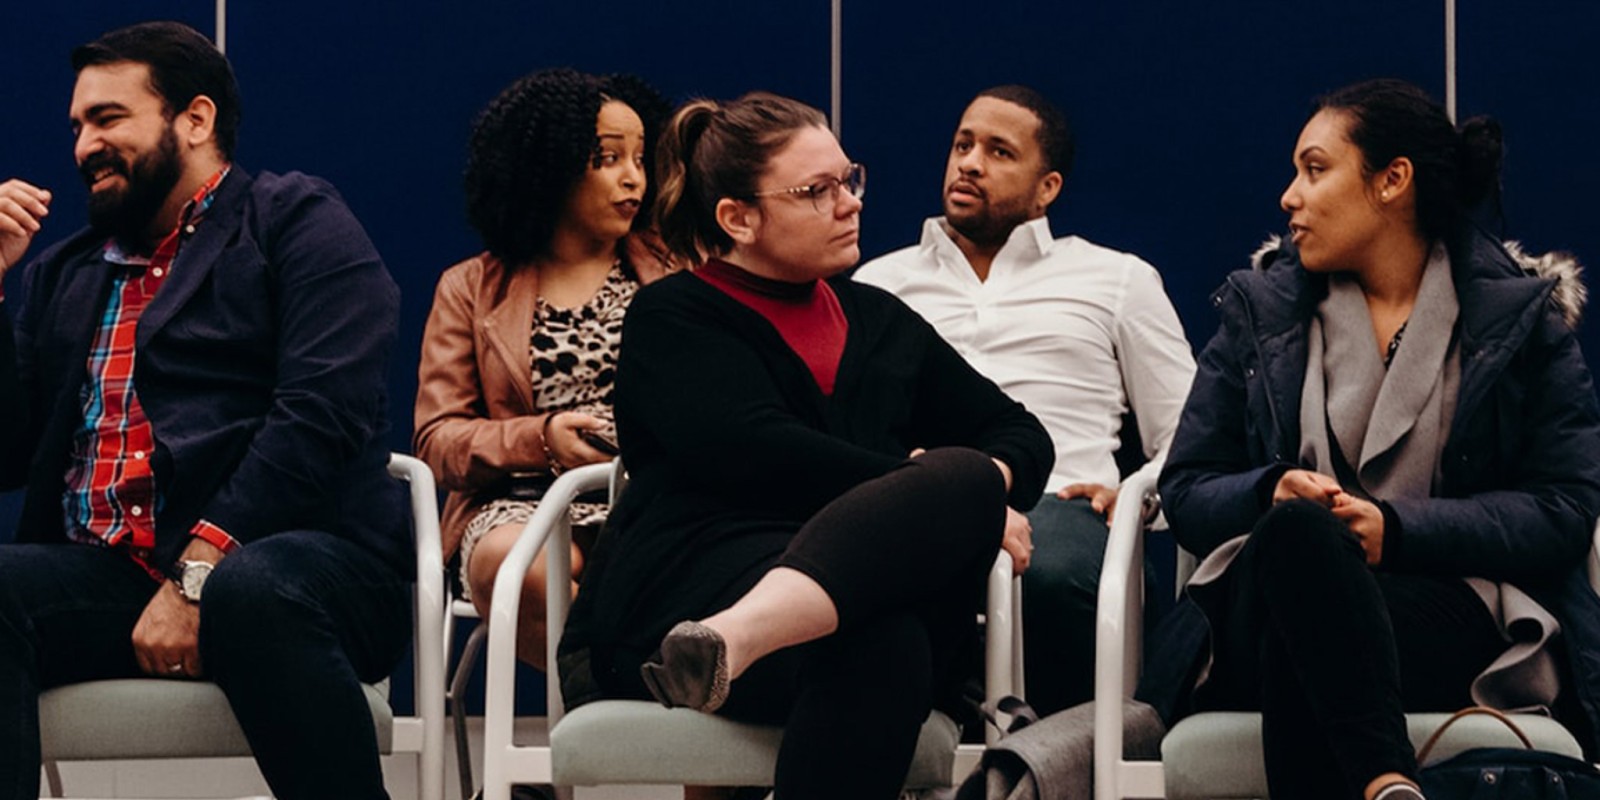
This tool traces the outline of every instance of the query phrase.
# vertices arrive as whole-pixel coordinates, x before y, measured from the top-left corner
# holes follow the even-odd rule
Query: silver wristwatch
[[[192,603],[200,603],[203,587],[215,567],[211,562],[193,560],[177,562],[173,580],[183,598]]]

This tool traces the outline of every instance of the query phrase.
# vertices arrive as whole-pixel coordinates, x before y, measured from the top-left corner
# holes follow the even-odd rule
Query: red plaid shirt
[[[148,257],[126,254],[113,239],[105,246],[105,262],[117,272],[87,364],[88,378],[80,394],[84,422],[74,437],[63,502],[69,538],[83,542],[122,547],[157,580],[164,579],[160,567],[149,562],[161,500],[150,462],[155,450],[154,434],[136,395],[134,382],[135,342],[139,317],[162,285],[181,246],[200,223],[228,169],[224,168],[200,187],[182,213],[178,225]],[[201,519],[190,532],[227,552],[238,545],[224,530]]]

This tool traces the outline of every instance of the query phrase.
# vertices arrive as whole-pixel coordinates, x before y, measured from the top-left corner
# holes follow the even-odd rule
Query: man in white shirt
[[[943,202],[945,216],[926,220],[920,244],[891,253],[861,267],[854,279],[892,291],[929,321],[969,362],[1040,418],[1057,447],[1055,467],[1042,502],[1029,514],[1035,551],[1023,582],[1029,703],[1044,714],[1090,699],[1092,692],[1094,621],[1098,577],[1120,478],[1116,458],[1125,414],[1133,412],[1146,461],[1140,471],[1159,472],[1196,368],[1190,347],[1156,270],[1143,260],[1074,237],[1052,238],[1045,212],[1059,194],[1073,157],[1073,137],[1061,112],[1034,89],[1004,85],[980,93],[964,111],[948,157]]]

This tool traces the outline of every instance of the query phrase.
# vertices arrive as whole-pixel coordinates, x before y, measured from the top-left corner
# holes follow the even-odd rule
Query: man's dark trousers
[[[410,635],[410,581],[349,540],[321,532],[296,530],[265,537],[235,551],[219,563],[203,590],[199,642],[205,676],[224,690],[273,793],[280,798],[384,798],[384,791],[373,722],[359,683],[383,679],[402,656]],[[37,697],[44,688],[90,680],[141,676],[131,644],[132,630],[159,584],[121,551],[83,544],[14,544],[0,546],[0,799],[33,800],[39,796],[40,748]]]

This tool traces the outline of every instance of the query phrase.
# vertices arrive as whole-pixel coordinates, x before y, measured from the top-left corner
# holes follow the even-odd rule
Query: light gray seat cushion
[[[607,700],[586,704],[565,715],[551,732],[552,766],[556,784],[574,786],[628,783],[669,783],[716,786],[772,786],[777,750],[783,734],[780,728],[742,723],[686,709],[668,709],[643,701]],[[935,711],[924,724],[906,784],[910,789],[949,786],[960,731],[952,720]]]
[[[46,690],[39,699],[42,758],[61,761],[87,760],[250,756],[250,749],[221,690],[213,683],[160,679],[120,679],[81,683]],[[380,753],[392,752],[393,714],[387,702],[387,683],[363,686],[375,721]]]
[[[1266,796],[1266,780],[1263,763],[1260,714],[1237,712],[1214,712],[1194,715],[1179,722],[1162,741],[1161,748],[1167,799],[1176,800],[1207,798],[1257,798]],[[1521,747],[1520,742],[1501,722],[1486,716],[1470,716],[1454,724],[1428,757],[1431,763],[1470,748],[1490,746]],[[1536,748],[1581,758],[1581,748],[1570,732],[1549,718],[1532,715],[1513,715],[1518,726],[1529,736]],[[1407,714],[1408,733],[1414,747],[1420,747],[1450,715],[1441,713]]]

